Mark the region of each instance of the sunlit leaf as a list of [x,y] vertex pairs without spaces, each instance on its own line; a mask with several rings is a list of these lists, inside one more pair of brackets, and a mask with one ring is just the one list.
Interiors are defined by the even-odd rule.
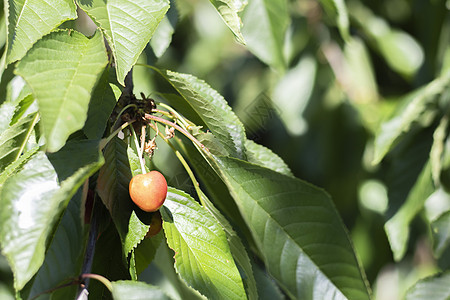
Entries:
[[161,211],[164,231],[169,247],[175,251],[175,265],[178,273],[190,286],[196,289],[209,298],[214,299],[220,298],[233,299],[245,299],[245,292],[241,278],[230,251],[224,231],[214,218],[203,208],[189,196],[183,192],[173,189],[169,189],[164,206]]
[[149,299],[162,300],[171,299],[163,293],[158,287],[147,284],[142,282],[134,281],[113,281],[112,284],[112,294],[114,300],[144,300]]
[[229,155],[239,158],[245,158],[245,132],[242,124],[231,109],[226,101],[218,92],[211,88],[208,84],[192,75],[179,73],[170,71],[160,72],[174,87],[192,108],[201,118],[208,128],[222,144],[224,148],[228,151]]
[[94,22],[104,30],[115,59],[118,82],[123,85],[125,77],[137,60],[141,52],[142,52],[169,8],[169,0],[157,0],[153,1],[143,0],[116,0],[112,1],[94,0],[77,0],[78,5],[92,18]]
[[329,15],[330,14],[335,19],[342,37],[344,40],[348,40],[350,36],[349,29],[349,19],[347,9],[344,0],[319,0],[322,4]]
[[0,135],[0,172],[9,164],[15,161],[22,153],[24,149],[26,143],[38,119],[38,115],[34,113],[22,119],[18,122],[10,127],[6,130]]
[[311,56],[306,56],[301,59],[297,65],[286,73],[277,84],[272,95],[272,101],[279,111],[279,115],[289,133],[295,136],[303,134],[307,129],[307,124],[303,117],[303,113],[309,102],[314,86],[317,66],[315,61]]
[[[172,36],[175,30],[174,25],[170,21],[167,15],[161,20],[158,26],[153,35],[150,41],[150,44],[155,54],[158,58],[162,56],[165,52],[169,46],[172,40]],[[168,14],[170,14],[170,10],[169,12]]]
[[375,143],[375,150],[373,162],[375,164],[380,162],[389,150],[395,146],[404,134],[410,130],[413,125],[429,115],[431,105],[435,104],[436,100],[436,96],[443,92],[443,91],[450,82],[450,75],[445,77],[439,77],[424,87],[405,97],[403,105],[399,108],[397,112],[389,121],[384,123],[376,136]]
[[405,297],[406,300],[421,300],[426,299],[441,300],[445,300],[450,298],[450,272],[446,271],[448,272],[443,273],[438,276],[430,277],[423,279],[416,283],[413,287],[409,289]]
[[273,153],[270,149],[256,143],[250,140],[247,140],[246,143],[247,157],[249,162],[268,168],[285,175],[292,176],[293,175],[290,169],[286,164],[277,154]]
[[302,299],[370,299],[362,270],[361,270],[345,228],[329,196],[322,190],[302,181],[237,159],[222,157],[217,159],[219,169],[252,233],[270,274],[274,277],[290,297]]
[[[240,29],[241,29],[242,23],[238,13],[243,10],[246,4],[246,1],[224,0],[209,0],[214,6],[226,24],[230,29],[236,37],[236,38],[240,43],[245,44],[245,41]],[[238,4],[238,6],[235,5]]]
[[254,299],[258,299],[258,293],[250,259],[247,253],[247,251],[241,240],[228,221],[214,206],[202,191],[201,195],[202,203],[204,203],[205,207],[214,217],[217,220],[224,230],[229,244],[231,253],[237,265],[242,269],[243,277],[244,284],[247,292],[247,298],[251,300]]
[[14,287],[18,290],[22,289],[37,271],[44,260],[46,241],[50,234],[59,202],[53,196],[59,187],[55,170],[43,152],[39,152],[24,165],[22,169],[13,176],[7,179],[0,192],[0,240],[3,254],[7,258],[15,277]]
[[90,40],[78,32],[58,31],[50,34],[39,40],[25,58],[18,63],[16,72],[23,77],[33,90],[33,94],[38,101],[42,126],[47,142],[47,151],[54,152],[59,150],[64,144],[70,134],[82,128],[86,120],[91,93],[107,62],[107,57],[102,35],[99,31]]
[[283,49],[285,33],[289,23],[289,18],[287,0],[249,0],[249,3],[244,10],[242,18],[243,24],[242,32],[247,46],[250,51],[257,56],[260,60],[278,70],[283,71],[286,67],[286,63],[284,58]]
[[76,7],[73,0],[4,0],[8,13],[8,35],[7,64],[15,61],[21,59],[32,46],[41,38],[66,20],[77,18]]

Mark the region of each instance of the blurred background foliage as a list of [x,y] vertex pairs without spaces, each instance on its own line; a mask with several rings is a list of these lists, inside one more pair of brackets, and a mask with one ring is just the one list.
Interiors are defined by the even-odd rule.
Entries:
[[[439,179],[433,181],[419,180],[432,150],[440,145],[441,153],[450,153],[447,122],[450,91],[448,80],[436,93],[426,93],[422,98],[439,100],[426,102],[418,118],[400,128],[402,138],[397,141],[379,157],[380,163],[373,164],[377,157],[375,139],[382,131],[382,124],[399,114],[421,88],[450,70],[450,0],[350,0],[345,2],[347,10],[338,10],[334,5],[343,1],[286,0],[272,2],[280,3],[273,26],[267,30],[263,21],[250,12],[271,1],[251,0],[240,15],[243,22],[242,33],[248,45],[240,45],[208,0],[172,0],[168,14],[138,62],[195,75],[204,80],[225,97],[246,127],[248,137],[272,150],[283,158],[297,177],[321,187],[330,193],[350,233],[377,299],[401,299],[412,285],[420,279],[449,268],[450,262],[448,235],[437,245],[432,230],[440,227],[448,231],[450,198],[444,187],[449,187],[449,158],[444,159]],[[385,224],[403,205],[412,189],[426,198],[406,222],[409,232],[405,252],[394,255],[385,230]],[[171,151],[158,151],[153,164],[163,167],[170,184],[181,187],[189,181]],[[136,92],[157,97],[157,92],[163,92],[154,72],[136,65],[133,73]],[[0,299],[4,299],[2,292],[12,281],[6,261],[0,256]],[[6,34],[4,13],[2,9],[0,28],[0,47],[4,49]],[[86,33],[90,30],[80,17],[74,27]],[[7,89],[4,78],[12,75],[6,69],[0,88],[2,98]],[[263,32],[255,41],[255,30]]]

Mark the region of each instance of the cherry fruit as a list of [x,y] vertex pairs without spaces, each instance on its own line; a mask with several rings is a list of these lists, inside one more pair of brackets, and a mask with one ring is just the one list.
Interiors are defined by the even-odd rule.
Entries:
[[134,176],[130,182],[129,187],[129,193],[132,200],[138,207],[144,211],[149,212],[154,212],[158,210],[163,204],[165,200],[167,193],[167,183],[165,178],[160,172],[156,171],[152,171],[145,174],[141,174]]

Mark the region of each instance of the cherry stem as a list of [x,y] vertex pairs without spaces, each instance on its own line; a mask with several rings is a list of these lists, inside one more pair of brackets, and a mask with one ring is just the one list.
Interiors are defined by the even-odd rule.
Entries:
[[113,288],[112,286],[112,283],[106,278],[102,276],[97,274],[86,273],[81,275],[81,279],[85,280],[86,279],[88,278],[97,280],[99,281],[108,288],[108,289],[111,293]]
[[122,114],[128,109],[132,107],[138,108],[136,104],[129,104],[125,106],[119,113],[117,118],[112,127],[113,130],[117,125],[118,121],[119,121]]
[[[192,182],[200,200],[203,206],[204,206],[204,204],[201,191],[199,187],[199,184],[194,174],[189,165],[186,161],[182,155],[172,144],[160,131],[156,131],[162,138],[171,148],[185,169],[189,176]],[[156,129],[152,127],[154,130]]]
[[137,147],[139,161],[140,161],[142,175],[146,173],[145,164],[143,160],[142,154],[143,150],[142,148],[142,152],[138,141],[137,135],[133,127],[134,126],[130,126],[133,137],[133,139],[135,143],[136,149]]
[[191,134],[189,132],[178,125],[172,122],[162,118],[149,114],[145,114],[145,118],[149,120],[151,120],[167,125],[174,128],[180,132],[188,138],[207,155],[209,156],[210,154],[209,150],[201,143]]
[[127,122],[126,122],[123,124],[111,134],[108,137],[101,140],[99,145],[99,149],[102,150],[117,134],[122,130],[133,123],[136,120],[132,120]]

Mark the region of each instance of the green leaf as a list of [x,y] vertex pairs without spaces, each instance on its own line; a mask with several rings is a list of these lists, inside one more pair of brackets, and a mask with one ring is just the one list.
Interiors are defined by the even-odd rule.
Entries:
[[290,21],[288,11],[287,0],[250,0],[242,14],[243,26],[242,33],[245,39],[248,49],[262,61],[279,71],[283,71],[286,67],[286,63],[284,58],[283,49],[285,34]]
[[179,73],[170,71],[159,71],[173,86],[200,117],[217,139],[221,142],[223,146],[231,156],[239,158],[245,158],[245,132],[242,124],[231,109],[226,101],[218,92],[211,88],[208,84],[192,75]]
[[242,11],[246,5],[246,1],[224,0],[209,0],[214,6],[218,12],[225,23],[234,34],[239,43],[245,44],[245,41],[240,29],[241,29],[242,23],[240,18],[238,12]]
[[188,195],[180,191],[170,188],[163,208],[161,212],[163,220],[163,227],[169,247],[175,251],[175,267],[182,278],[191,286],[207,297],[213,299],[223,298],[230,299],[245,299],[245,292],[241,278],[230,251],[224,231],[213,217]]
[[118,300],[145,300],[149,299],[162,300],[171,299],[165,295],[158,287],[147,284],[142,282],[134,281],[126,281],[123,280],[111,282],[112,286],[112,291],[113,299]]
[[67,282],[71,278],[75,278],[79,276],[83,260],[84,248],[86,235],[83,226],[81,216],[82,194],[80,188],[77,193],[70,201],[58,227],[48,250],[43,264],[36,275],[32,285],[30,293],[28,297],[32,298],[43,292],[51,289],[59,285]]
[[292,177],[293,175],[290,169],[286,164],[277,154],[273,153],[270,149],[256,143],[250,140],[247,140],[245,146],[246,146],[248,162],[259,165],[266,168],[271,169],[279,173]]
[[[175,30],[167,15],[161,20],[159,25],[155,31],[150,41],[150,44],[156,57],[160,58],[165,52],[169,46],[172,40],[172,36]],[[170,14],[170,10],[169,12],[168,14]]]
[[7,258],[15,277],[14,286],[16,290],[21,290],[25,285],[38,270],[44,260],[46,243],[51,231],[53,222],[57,214],[59,202],[53,196],[59,187],[55,170],[43,152],[37,152],[23,167],[20,171],[6,180],[0,192],[0,238],[2,249],[2,254]]
[[108,209],[114,222],[122,242],[123,251],[125,256],[140,243],[148,230],[151,218],[151,214],[144,214],[132,201],[129,195],[128,186],[132,177],[127,150],[129,146],[123,141],[116,137],[109,142],[104,151],[105,160],[105,164],[100,171],[97,183],[97,191],[103,202]]
[[344,0],[320,0],[326,11],[329,14],[333,17],[336,18],[336,22],[342,37],[345,41],[348,41],[350,37],[349,28],[349,19],[347,9]]
[[22,98],[17,106],[13,116],[11,120],[11,124],[14,124],[19,121],[22,117],[34,112],[37,112],[37,105],[32,105],[35,104],[35,100],[32,94],[27,94],[26,96]]
[[309,102],[314,86],[317,67],[316,62],[311,56],[306,56],[300,59],[297,65],[286,73],[277,84],[272,95],[272,100],[274,104],[279,112],[279,115],[289,133],[295,136],[303,134],[307,129],[307,124],[303,117],[303,113]]
[[87,115],[87,119],[84,126],[83,131],[89,139],[99,139],[103,136],[108,120],[122,92],[122,87],[117,83],[114,69],[107,67],[104,71],[97,84],[91,98]]
[[158,234],[150,238],[145,238],[137,247],[134,251],[135,255],[136,271],[138,275],[142,273],[154,259],[158,248],[163,240],[163,236],[162,231]]
[[430,112],[430,106],[436,104],[437,98],[436,96],[442,93],[446,87],[450,82],[450,76],[446,76],[444,77],[439,77],[424,87],[405,97],[404,103],[393,117],[389,121],[382,124],[381,128],[375,139],[375,150],[373,164],[379,163],[388,152],[397,144],[404,134],[408,132],[415,123],[419,122],[428,116]]
[[38,152],[39,148],[40,147],[36,146],[23,154],[15,161],[7,166],[0,174],[0,189],[5,181],[11,176],[19,171],[22,167],[25,164],[30,160],[32,156]]
[[32,89],[35,97],[38,101],[41,117],[42,128],[46,139],[48,151],[55,152],[63,146],[70,134],[82,128],[86,120],[91,94],[98,79],[107,63],[107,57],[102,34],[98,31],[90,40],[79,32],[59,31],[46,36],[35,45],[25,58],[18,63],[16,72],[24,78]]
[[35,125],[38,120],[38,114],[34,113],[22,119],[18,122],[10,127],[6,130],[0,135],[0,171],[3,171],[6,166],[19,158],[23,151],[27,141]]
[[77,18],[76,7],[73,0],[5,0],[6,9],[8,14],[8,35],[7,64],[11,63],[22,58],[33,45],[35,43],[45,35],[49,33],[64,21]]
[[407,300],[421,300],[426,299],[441,300],[445,300],[450,298],[450,272],[448,271],[439,275],[426,278],[419,281],[411,288],[408,291],[405,298]]
[[290,297],[301,299],[313,299],[312,296],[322,299],[369,299],[365,278],[354,252],[349,236],[329,196],[322,190],[300,180],[233,158],[222,157],[217,159],[218,168],[251,231],[264,260],[268,270]]
[[13,117],[16,106],[16,104],[11,102],[12,101],[4,101],[0,107],[0,134],[2,133],[8,128]]
[[241,268],[244,275],[243,278],[247,293],[247,298],[251,300],[254,299],[258,299],[258,293],[255,280],[253,273],[252,266],[246,249],[239,237],[233,229],[231,225],[228,221],[214,206],[202,191],[201,196],[202,202],[207,210],[212,214],[222,227],[226,234],[231,253],[237,265]]
[[260,297],[259,300],[281,300],[286,299],[272,278],[256,264],[253,264],[254,275],[257,285]]
[[431,223],[431,227],[433,236],[433,247],[434,253],[437,258],[441,257],[444,252],[450,245],[450,211],[446,211],[448,212],[444,213]]
[[433,193],[435,189],[433,183],[431,171],[431,165],[428,161],[412,189],[411,189],[405,202],[392,218],[385,224],[385,229],[394,255],[394,259],[398,261],[403,257],[406,251],[408,239],[409,239],[409,225],[413,219],[420,211],[422,209],[426,199]]
[[124,78],[134,65],[169,8],[169,0],[163,0],[152,1],[144,0],[123,0],[119,1],[87,0],[77,0],[78,5],[92,18],[94,22],[104,30],[115,59],[117,76],[118,82],[124,86]]

